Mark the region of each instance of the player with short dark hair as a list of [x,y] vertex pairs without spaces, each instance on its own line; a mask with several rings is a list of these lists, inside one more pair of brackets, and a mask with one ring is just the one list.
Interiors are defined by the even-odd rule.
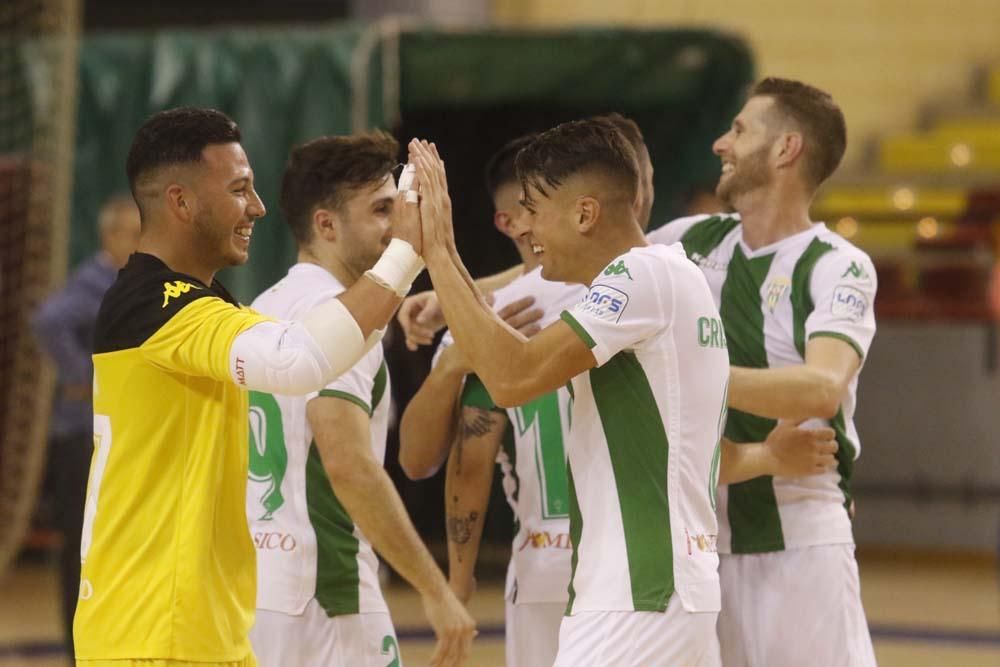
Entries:
[[[387,664],[400,657],[397,637],[380,587],[375,549],[420,592],[429,620],[439,639],[436,665],[462,664],[475,627],[416,532],[383,465],[391,401],[390,377],[381,345],[375,345],[348,371],[317,391],[300,397],[253,391],[250,400],[251,441],[247,510],[257,554],[258,575],[257,620],[250,636],[261,667]],[[298,260],[281,280],[261,293],[251,306],[261,313],[293,320],[349,289],[371,269],[390,242],[396,195],[397,142],[387,134],[375,132],[361,135],[321,137],[292,149],[282,181],[281,201],[285,220],[297,238]]]
[[254,665],[247,634],[253,620],[255,585],[254,550],[246,524],[247,426],[248,390],[299,395],[325,386],[366,354],[421,267],[419,225],[414,215],[393,225],[395,237],[374,267],[347,292],[318,305],[298,321],[278,321],[241,306],[214,277],[218,270],[247,262],[252,228],[266,211],[253,186],[253,174],[234,121],[212,109],[180,108],[154,114],[138,131],[126,164],[131,187],[142,214],[139,246],[102,300],[94,335],[94,447],[83,526],[81,586],[75,621],[76,658],[93,667],[148,661],[196,662],[200,664]]
[[649,246],[633,212],[639,177],[633,148],[617,129],[603,121],[585,120],[563,124],[543,133],[518,153],[516,165],[527,215],[521,218],[545,279],[581,283],[590,287],[582,301],[528,341],[516,335],[496,318],[468,279],[454,246],[443,163],[432,146],[414,142],[409,146],[421,180],[421,214],[428,267],[451,331],[493,400],[501,406],[521,405],[570,382],[574,407],[568,476],[570,531],[573,547],[569,601],[560,632],[557,666],[586,664],[643,665],[657,664],[718,665],[715,622],[719,605],[713,493],[718,470],[718,442],[725,401],[728,360],[723,336],[701,342],[698,330],[722,329],[707,283],[679,247]]
[[[566,607],[571,566],[566,450],[569,440],[571,396],[565,386],[515,408],[498,408],[476,375],[466,375],[470,371],[461,350],[446,331],[435,355],[431,372],[407,406],[400,424],[400,459],[411,479],[432,475],[448,455],[445,483],[445,501],[449,554],[449,582],[461,600],[469,600],[475,587],[474,573],[486,515],[494,464],[498,464],[505,496],[514,515],[514,535],[505,589],[505,663],[510,667],[552,664],[557,654],[559,629]],[[534,139],[532,134],[505,143],[486,163],[486,182],[494,203],[493,223],[515,244],[525,272],[494,295],[493,307],[502,316],[532,297],[541,318],[533,331],[558,319],[563,309],[572,307],[587,291],[583,285],[546,281],[526,235],[521,234],[518,218],[525,213],[519,203],[521,188],[514,165],[516,153]]]

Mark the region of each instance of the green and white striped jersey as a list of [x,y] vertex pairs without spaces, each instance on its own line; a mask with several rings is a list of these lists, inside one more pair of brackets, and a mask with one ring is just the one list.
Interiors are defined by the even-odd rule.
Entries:
[[[306,404],[318,396],[331,396],[352,402],[368,413],[371,420],[371,445],[377,460],[384,461],[390,402],[389,379],[381,345],[376,345],[352,368],[321,391],[300,397],[250,392],[250,460],[246,510],[257,555],[257,608],[298,615],[314,597],[329,616],[387,611],[378,580],[378,560],[369,542],[355,525],[333,490],[322,464],[306,414]],[[299,319],[314,307],[346,290],[330,273],[316,264],[300,263],[291,267],[285,277],[262,293],[251,305],[256,311],[280,319]]]
[[[777,368],[804,363],[806,341],[818,336],[829,336],[848,342],[864,360],[875,332],[874,305],[877,283],[870,257],[820,223],[769,246],[752,250],[743,242],[741,221],[736,214],[680,218],[648,234],[649,241],[660,243],[682,242],[688,256],[701,268],[709,283],[723,319],[732,365],[753,368]],[[837,469],[827,474],[801,478],[762,477],[719,489],[719,550],[724,553],[759,553],[823,544],[854,543],[847,508],[850,503],[850,479],[861,447],[853,421],[858,376],[854,376],[837,415],[830,422],[840,444]],[[724,433],[735,442],[763,441],[777,422],[731,409]]]
[[586,611],[664,611],[675,592],[687,612],[708,612],[720,610],[716,517],[713,504],[718,476],[720,430],[724,419],[729,363],[720,317],[704,275],[686,258],[680,245],[636,247],[614,260],[592,283],[584,300],[561,316],[592,350],[598,366],[572,379],[573,419],[569,452],[571,533],[574,549],[568,614]]
[[[570,445],[571,399],[568,389],[563,388],[540,397],[522,406],[506,409],[497,407],[479,379],[471,374],[466,381],[461,400],[463,406],[477,407],[504,413],[510,421],[496,460],[502,475],[503,489],[516,521],[506,585],[505,596],[515,604],[550,603],[566,603],[568,596],[572,552],[569,531],[569,496],[566,463],[566,451]],[[535,306],[544,310],[538,325],[544,327],[559,319],[560,313],[580,301],[587,291],[584,286],[543,280],[540,267],[536,267],[494,293],[494,309],[498,310],[510,303],[526,296],[535,297]],[[437,351],[453,343],[450,332],[446,332]]]

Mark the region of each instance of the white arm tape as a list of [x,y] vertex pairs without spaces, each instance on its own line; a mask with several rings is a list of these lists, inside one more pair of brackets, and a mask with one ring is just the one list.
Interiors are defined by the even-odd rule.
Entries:
[[375,265],[364,274],[379,285],[394,292],[401,297],[406,297],[414,281],[424,267],[424,262],[414,250],[409,242],[394,237]]
[[300,321],[266,322],[255,325],[236,337],[230,350],[230,370],[235,382],[254,390],[278,394],[301,395],[320,390],[349,369],[380,339],[384,330],[374,331],[366,341],[352,315],[339,299],[330,299],[315,307]]

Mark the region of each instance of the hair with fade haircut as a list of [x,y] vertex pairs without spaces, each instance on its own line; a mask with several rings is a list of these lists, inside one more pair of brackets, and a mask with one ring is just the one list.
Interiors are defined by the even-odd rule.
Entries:
[[519,151],[530,143],[538,134],[532,133],[516,138],[506,143],[500,148],[488,159],[485,169],[485,184],[491,198],[495,199],[497,191],[504,185],[511,183],[519,183],[515,167],[515,159]]
[[215,109],[192,107],[179,107],[154,114],[137,131],[126,160],[126,169],[130,190],[141,211],[141,199],[138,192],[144,180],[158,170],[169,166],[197,163],[203,161],[203,151],[207,146],[215,144],[237,143],[241,142],[241,133],[236,123],[225,114]]
[[648,150],[641,130],[636,122],[620,113],[616,112],[595,116],[592,119],[608,122],[616,127],[628,141],[636,153],[637,157],[639,157],[643,149]]
[[392,136],[382,131],[375,132],[346,136],[325,136],[294,147],[285,166],[281,187],[280,202],[283,218],[300,244],[309,242],[312,238],[312,215],[317,208],[342,209],[350,191],[381,184],[398,165],[399,144]]
[[774,109],[792,121],[803,134],[804,175],[812,187],[817,188],[838,168],[846,149],[847,138],[846,123],[842,111],[829,93],[799,81],[770,77],[758,82],[751,91],[751,97],[766,96],[774,100]]
[[604,120],[590,118],[561,124],[540,134],[517,154],[515,165],[518,178],[524,190],[524,204],[530,208],[531,200],[530,192],[532,188],[547,197],[549,188],[556,189],[574,174],[588,170],[597,170],[619,181],[625,188],[629,202],[635,201],[639,185],[638,163],[635,152],[630,143],[614,125]]

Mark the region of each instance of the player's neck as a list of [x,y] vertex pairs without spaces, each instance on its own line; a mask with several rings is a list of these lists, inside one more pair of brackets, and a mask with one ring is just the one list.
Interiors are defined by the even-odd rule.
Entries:
[[605,227],[603,231],[599,231],[580,251],[580,266],[585,279],[580,281],[587,285],[591,284],[602,271],[616,258],[634,248],[650,245],[639,227],[633,223]]
[[800,193],[790,193],[777,188],[767,188],[744,194],[736,204],[735,208],[741,217],[743,241],[753,250],[767,246],[799,233],[811,227],[812,223],[809,216],[810,199],[805,197]]
[[318,253],[309,248],[300,248],[297,258],[297,262],[316,264],[327,271],[342,285],[346,288],[350,288],[361,276],[359,275],[337,256],[331,253]]
[[527,274],[535,269],[539,266],[540,262],[533,252],[529,249],[526,251],[519,246],[517,246],[519,256],[520,256],[523,267],[523,274]]
[[221,267],[208,266],[206,262],[197,254],[197,245],[180,240],[154,228],[143,231],[136,252],[149,254],[158,258],[173,271],[189,275],[199,280],[206,285],[211,285],[215,274]]

